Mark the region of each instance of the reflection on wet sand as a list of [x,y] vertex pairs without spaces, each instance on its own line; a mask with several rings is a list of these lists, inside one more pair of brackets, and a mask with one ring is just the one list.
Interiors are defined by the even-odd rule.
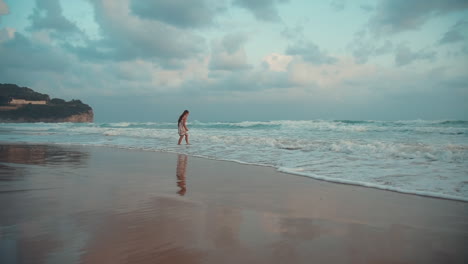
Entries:
[[[150,201],[147,207],[123,214],[111,215],[105,220],[106,224],[94,234],[92,242],[88,246],[81,259],[81,263],[116,263],[124,259],[129,263],[240,263],[239,260],[255,259],[257,253],[248,248],[246,242],[241,240],[242,211],[236,208],[214,205],[206,206],[177,198],[161,197]],[[257,263],[276,263],[268,256],[264,262],[259,256]],[[243,223],[248,225],[253,223]]]
[[51,254],[55,252],[61,255],[60,251],[63,250],[64,244],[59,232],[50,230],[57,218],[52,212],[59,213],[54,209],[58,200],[65,198],[59,196],[60,192],[56,193],[53,189],[64,182],[57,182],[55,176],[69,176],[73,170],[86,166],[89,158],[89,154],[76,148],[45,145],[0,144],[0,263],[61,263],[55,261]]
[[48,256],[51,252],[55,252],[60,249],[61,245],[53,233],[39,235],[36,233],[27,233],[27,227],[23,226],[10,226],[12,227],[0,229],[0,263],[4,264],[29,263],[47,263]]
[[[89,153],[78,148],[44,145],[30,145],[8,144],[0,144],[0,182],[15,181],[25,180],[25,176],[28,175],[28,171],[37,169],[36,165],[48,167],[51,166],[72,169],[82,168],[86,166],[89,159]],[[0,192],[16,190],[18,186],[9,185],[0,185]],[[27,189],[34,189],[38,186],[33,186],[29,185]],[[46,188],[49,186],[44,186],[41,188]]]
[[[0,263],[136,263],[269,263],[465,263],[468,258],[465,248],[468,241],[468,207],[465,203],[417,197],[348,186],[329,184],[281,174],[267,168],[201,159],[192,157],[188,167],[188,156],[99,148],[86,148],[87,166],[77,167],[73,161],[63,166],[29,166],[29,160],[13,165],[25,168],[25,187],[38,187],[36,183],[54,185],[55,189],[23,192],[0,192]],[[21,154],[34,160],[50,160],[46,155],[38,159],[39,155]],[[190,175],[190,195],[180,196],[186,194],[186,173]],[[47,176],[71,172],[71,177],[50,177],[47,182]],[[177,186],[174,185],[174,167],[177,167]],[[37,150],[31,149],[11,152],[33,153]],[[4,181],[0,185],[12,186],[15,181]],[[57,152],[44,150],[52,155]]]
[[177,177],[177,185],[180,189],[177,193],[182,196],[184,196],[186,192],[186,170],[188,158],[188,156],[183,154],[178,154],[177,169],[176,175]]
[[24,168],[15,167],[6,165],[0,164],[0,182],[5,181],[12,181],[20,179],[24,176]]
[[60,146],[40,145],[0,145],[0,162],[36,165],[65,165],[84,166],[89,154],[78,150],[68,148],[66,149]]

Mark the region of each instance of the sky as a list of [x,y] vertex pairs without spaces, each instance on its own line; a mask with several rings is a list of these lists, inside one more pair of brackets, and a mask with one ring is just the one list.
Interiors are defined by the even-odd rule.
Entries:
[[96,122],[141,121],[173,121],[186,109],[190,110],[192,120],[207,121],[244,121],[335,119],[342,120],[468,120],[468,0],[340,0],[319,1],[299,0],[0,0],[0,83],[12,83],[67,100],[80,99],[93,107]]

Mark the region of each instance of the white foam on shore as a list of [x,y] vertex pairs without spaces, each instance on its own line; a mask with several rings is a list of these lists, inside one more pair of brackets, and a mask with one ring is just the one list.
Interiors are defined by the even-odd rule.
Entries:
[[285,168],[278,168],[278,171],[290,174],[298,175],[315,179],[320,180],[337,183],[353,185],[361,186],[365,187],[391,191],[409,194],[439,198],[446,199],[463,201],[468,203],[468,197],[463,197],[451,195],[425,191],[410,190],[402,188],[396,188],[396,187],[380,185],[366,182],[355,181],[322,176],[316,175],[312,175],[308,173],[303,173],[299,172],[295,169]]
[[238,163],[272,167],[282,172],[334,182],[357,185],[413,194],[466,201],[468,200],[468,132],[468,121],[399,121],[395,122],[375,121],[352,121],[348,120],[328,121],[324,120],[296,121],[285,120],[265,122],[248,121],[240,122],[210,122],[206,123],[195,121],[189,123],[192,145],[188,147],[175,145],[178,138],[176,124],[151,122],[143,123],[134,122],[78,124],[69,123],[3,124],[0,133],[0,141],[45,144],[53,143],[74,145],[101,146],[188,154],[194,156],[219,160],[233,161]]

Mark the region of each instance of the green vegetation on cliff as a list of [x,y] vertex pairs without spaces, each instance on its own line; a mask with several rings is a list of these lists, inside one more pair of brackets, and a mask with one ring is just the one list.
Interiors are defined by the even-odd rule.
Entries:
[[38,93],[29,88],[19,87],[13,84],[0,84],[0,105],[8,105],[9,99],[23,99],[31,101],[45,100],[48,104],[44,105],[26,104],[16,109],[0,111],[0,122],[3,121],[13,122],[17,121],[24,122],[43,122],[47,120],[46,122],[54,122],[54,120],[61,122],[65,119],[75,115],[86,114],[92,113],[92,108],[88,105],[83,103],[79,100],[72,100],[68,102],[62,99],[56,98],[50,100],[50,95]]
[[6,98],[10,99],[12,98],[19,99],[23,99],[33,101],[39,101],[43,100],[48,101],[50,100],[49,95],[36,92],[29,88],[25,87],[20,87],[14,84],[0,84],[0,96],[1,98],[0,103],[1,103],[5,104]]
[[90,106],[82,103],[80,100],[72,100],[72,101],[59,104],[37,105],[28,104],[15,110],[5,111],[0,111],[0,119],[7,119],[11,120],[22,119],[40,119],[53,118],[51,119],[60,118],[66,118],[71,116],[80,114],[85,113],[90,110],[92,110]]

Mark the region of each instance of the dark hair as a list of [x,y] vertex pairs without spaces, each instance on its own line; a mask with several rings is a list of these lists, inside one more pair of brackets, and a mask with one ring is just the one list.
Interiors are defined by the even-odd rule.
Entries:
[[184,110],[184,111],[180,116],[178,120],[178,124],[180,124],[181,121],[184,116],[190,112],[188,110]]

